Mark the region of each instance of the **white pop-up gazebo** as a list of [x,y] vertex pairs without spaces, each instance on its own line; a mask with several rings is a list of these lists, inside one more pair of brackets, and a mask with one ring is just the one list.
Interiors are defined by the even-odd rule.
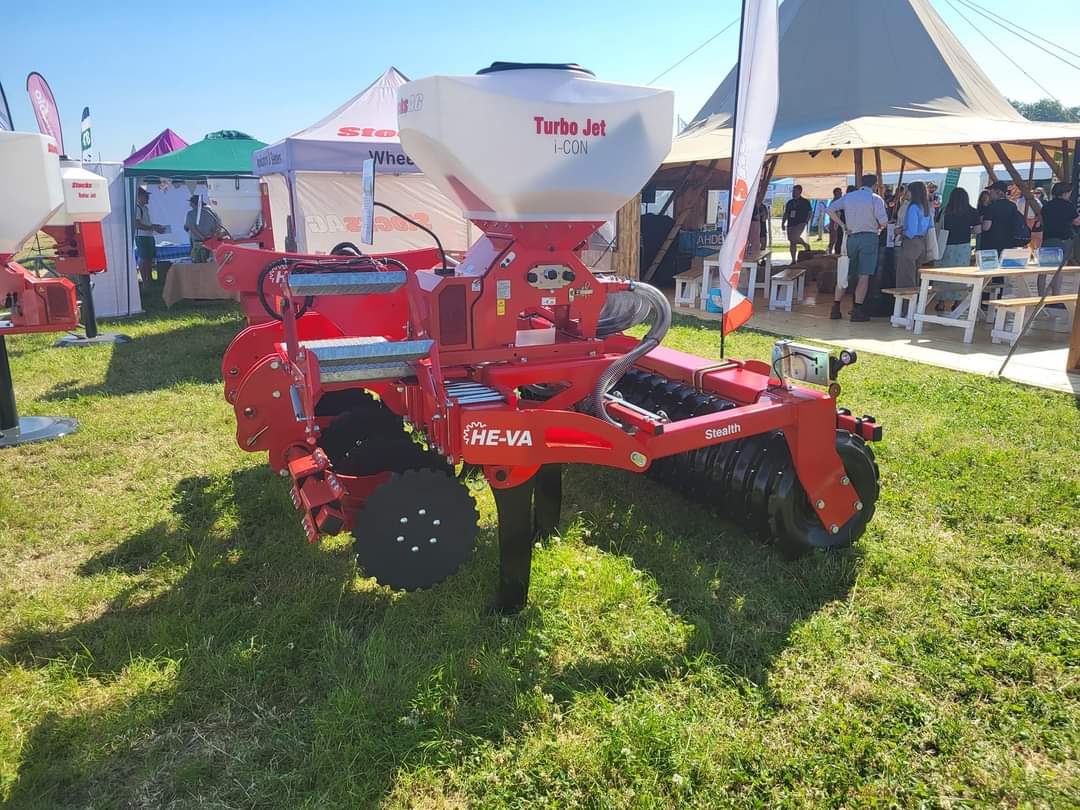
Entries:
[[[268,186],[276,249],[283,249],[289,217],[299,252],[326,253],[343,240],[359,243],[362,165],[366,159],[374,158],[377,175],[376,199],[436,231],[447,251],[466,251],[474,234],[458,207],[443,195],[419,170],[402,149],[397,130],[397,89],[408,80],[393,66],[366,89],[311,126],[253,153],[254,171]],[[431,247],[431,236],[383,210],[375,210],[374,249],[381,252]]]

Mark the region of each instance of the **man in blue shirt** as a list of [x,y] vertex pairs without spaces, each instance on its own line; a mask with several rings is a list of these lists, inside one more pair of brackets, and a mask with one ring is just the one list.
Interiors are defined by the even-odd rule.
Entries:
[[[863,307],[871,277],[876,273],[879,247],[879,233],[888,223],[884,200],[873,191],[879,178],[874,174],[866,174],[861,179],[861,188],[846,194],[832,203],[828,210],[830,218],[842,223],[847,233],[845,240],[849,259],[849,279],[855,274],[857,280],[854,296],[854,305],[850,317],[852,322],[865,322],[870,320]],[[846,288],[841,286],[838,279],[830,319],[842,318],[840,304]]]

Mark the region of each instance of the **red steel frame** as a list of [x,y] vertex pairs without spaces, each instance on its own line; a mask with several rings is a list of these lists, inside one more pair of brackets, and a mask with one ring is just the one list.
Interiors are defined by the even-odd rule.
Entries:
[[[270,320],[256,296],[261,270],[274,260],[337,262],[338,258],[276,253],[224,242],[216,247],[222,286],[240,293],[250,324],[227,350],[223,365],[227,397],[237,413],[237,441],[245,450],[269,452],[272,466],[294,479],[294,502],[306,511],[305,524],[309,537],[350,527],[353,514],[386,474],[361,478],[334,476],[316,444],[330,417],[314,415],[323,391],[362,387],[377,394],[389,408],[423,430],[433,448],[451,461],[482,465],[493,488],[519,486],[545,464],[587,463],[643,472],[658,458],[782,429],[799,479],[824,527],[836,530],[857,514],[858,495],[849,482],[835,446],[835,429],[843,428],[870,440],[880,439],[880,428],[870,418],[858,419],[837,410],[834,398],[822,392],[779,383],[766,363],[755,361],[713,361],[659,346],[639,360],[636,367],[737,403],[738,408],[663,424],[613,402],[608,409],[628,430],[571,407],[590,396],[604,370],[639,343],[625,334],[596,338],[596,324],[608,293],[631,288],[628,280],[593,276],[576,252],[599,223],[478,223],[486,232],[449,277],[428,270],[440,263],[436,250],[388,254],[410,267],[405,286],[395,292],[371,296],[319,298],[312,311],[297,318],[287,290],[288,268],[270,273],[264,281],[266,295],[287,301],[283,321]],[[302,340],[373,334],[391,340],[431,338],[436,341],[428,357],[415,363],[415,378],[323,385],[316,356],[303,350]],[[465,378],[500,391],[505,402],[463,406],[446,394],[445,381]],[[515,390],[538,383],[559,383],[563,388],[548,400],[518,399]],[[549,289],[525,280],[538,268],[560,267]],[[542,330],[552,338],[539,346],[522,339]]]

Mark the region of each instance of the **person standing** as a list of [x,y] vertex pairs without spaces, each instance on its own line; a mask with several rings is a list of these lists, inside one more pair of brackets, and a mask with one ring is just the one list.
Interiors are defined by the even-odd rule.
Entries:
[[[833,218],[830,214],[828,253],[838,255],[841,253],[843,234],[843,230],[841,226],[843,217],[842,212],[837,211],[837,218]],[[838,187],[833,189],[833,198],[832,202],[835,202],[843,196],[843,191]]]
[[951,193],[943,214],[943,227],[948,233],[947,243],[940,263],[941,267],[965,267],[971,265],[971,238],[973,232],[979,233],[981,220],[979,212],[970,205],[969,195],[965,189],[957,186]]
[[801,185],[794,185],[792,191],[792,197],[785,206],[782,218],[782,226],[787,232],[792,263],[796,262],[797,248],[801,243],[808,251],[811,247],[802,237],[811,216],[811,206],[808,200],[802,197],[803,189]]
[[149,210],[149,192],[143,188],[138,188],[136,195],[136,202],[134,226],[135,236],[135,243],[139,259],[138,272],[141,282],[150,283],[156,252],[156,244],[153,234],[165,233],[165,227],[152,223]]
[[1008,197],[1009,185],[1003,181],[995,181],[987,187],[990,201],[982,213],[982,227],[981,250],[995,250],[1000,254],[1003,250],[1018,246],[1018,225],[1023,222],[1023,218],[1016,206]]
[[918,286],[918,270],[922,263],[927,252],[927,233],[934,225],[932,209],[930,205],[925,184],[920,181],[915,181],[909,185],[908,192],[911,198],[903,219],[900,223],[903,240],[897,260],[896,277],[897,288],[913,288]]
[[[828,210],[829,216],[838,219],[842,217],[849,260],[849,281],[853,273],[857,278],[853,308],[850,315],[851,322],[865,322],[871,320],[863,307],[871,277],[876,273],[879,248],[879,234],[887,225],[888,219],[883,198],[873,191],[878,179],[875,174],[866,174],[861,179],[861,188],[845,195],[831,204]],[[837,282],[830,318],[835,320],[842,318],[840,305],[845,289]]]
[[[1037,255],[1038,250],[1043,244],[1043,222],[1039,215],[1035,213],[1034,209],[1029,209],[1030,215],[1026,221],[1031,232],[1031,238],[1030,247],[1033,254]],[[1040,186],[1033,189],[1033,195],[1038,203],[1041,211],[1047,203],[1045,192]]]
[[[1080,241],[1073,229],[1080,227],[1080,216],[1074,203],[1069,199],[1072,189],[1070,184],[1058,181],[1051,190],[1052,198],[1043,208],[1042,216],[1043,228],[1043,247],[1062,249],[1064,258],[1067,264],[1079,249]],[[1045,293],[1048,276],[1040,275],[1037,279],[1038,288],[1040,295]],[[1051,294],[1060,294],[1062,277],[1058,275],[1051,288]]]
[[209,261],[210,253],[203,245],[205,241],[215,236],[222,227],[220,220],[214,212],[201,203],[201,198],[197,194],[191,196],[190,201],[191,208],[187,214],[184,229],[189,233],[191,240],[191,254],[192,262],[199,263]]
[[926,184],[928,200],[931,207],[931,214],[936,220],[939,213],[942,201],[942,197],[938,190],[938,186],[935,182],[931,181]]

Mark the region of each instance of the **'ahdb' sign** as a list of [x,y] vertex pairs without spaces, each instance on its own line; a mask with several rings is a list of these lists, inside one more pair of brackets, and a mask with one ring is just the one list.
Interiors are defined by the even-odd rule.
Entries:
[[698,256],[709,256],[718,252],[724,241],[724,234],[721,228],[698,230],[684,230],[680,232],[679,248],[682,253]]

